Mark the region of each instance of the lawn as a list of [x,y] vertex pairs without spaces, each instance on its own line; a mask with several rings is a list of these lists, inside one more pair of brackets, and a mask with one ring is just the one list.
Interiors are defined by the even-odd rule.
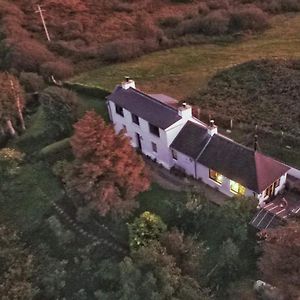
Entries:
[[98,69],[74,77],[71,81],[93,85],[100,85],[111,90],[122,80],[122,76],[128,75],[134,78],[137,82],[137,87],[148,92],[159,92],[168,94],[178,99],[182,99],[190,95],[200,88],[205,87],[209,79],[217,72],[223,69],[231,67],[249,60],[264,58],[300,58],[300,15],[290,14],[273,17],[272,22],[272,27],[262,34],[243,40],[233,43],[228,43],[210,44],[176,48],[164,51],[159,51],[125,63],[110,65],[105,65]]

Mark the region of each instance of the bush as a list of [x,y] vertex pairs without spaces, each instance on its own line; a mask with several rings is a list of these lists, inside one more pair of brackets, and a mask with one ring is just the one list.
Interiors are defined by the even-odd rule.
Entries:
[[48,78],[52,76],[53,75],[55,79],[62,80],[72,76],[74,71],[72,65],[66,62],[62,61],[51,61],[45,63],[41,65],[40,69],[40,73],[46,78]]
[[139,40],[131,40],[128,39],[124,40],[118,40],[105,44],[101,52],[101,56],[104,61],[108,62],[112,62],[125,61],[129,59],[137,57],[143,54],[142,45],[143,42]]
[[258,31],[266,29],[268,26],[268,18],[267,16],[261,9],[254,6],[248,6],[250,7],[245,7],[237,10],[232,13],[230,23],[230,27],[232,31],[246,31],[244,30]]
[[8,41],[8,46],[10,46],[11,50],[9,54],[6,58],[6,64],[13,68],[17,70],[31,72],[38,72],[40,65],[49,60],[54,61],[55,59],[54,55],[43,45],[36,41],[32,39],[24,39],[26,40],[21,40],[17,42],[11,41],[13,40]]
[[42,90],[46,87],[43,77],[37,74],[38,73],[25,72],[21,72],[20,77],[20,82],[21,84],[24,88],[26,92],[31,93],[37,92]]
[[227,33],[229,26],[229,21],[230,19],[227,12],[223,10],[218,10],[210,13],[205,17],[203,19],[201,23],[201,28],[202,32],[206,35],[221,35]]
[[18,171],[20,165],[23,161],[24,157],[24,154],[14,149],[10,148],[4,148],[0,150],[0,178],[4,175],[15,175]]
[[171,17],[167,17],[159,20],[159,25],[162,27],[173,27],[178,25],[180,21],[180,18],[175,16],[169,16]]
[[208,7],[213,10],[223,9],[227,9],[229,8],[229,4],[228,0],[208,0],[207,3]]

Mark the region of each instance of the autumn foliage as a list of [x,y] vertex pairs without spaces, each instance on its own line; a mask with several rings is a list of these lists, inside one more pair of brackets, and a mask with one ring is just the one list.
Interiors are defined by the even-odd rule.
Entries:
[[68,193],[73,199],[77,199],[77,204],[87,205],[97,210],[100,214],[104,216],[108,214],[124,216],[128,215],[137,205],[135,198],[139,193],[148,189],[149,185],[149,180],[146,174],[145,166],[141,158],[136,154],[131,146],[127,137],[122,133],[116,135],[112,126],[106,124],[102,118],[92,111],[86,113],[84,117],[74,125],[75,132],[71,140],[71,144],[75,158],[75,161],[66,169],[66,173],[64,177]]
[[6,73],[0,73],[0,134],[4,135],[7,130],[12,136],[16,135],[15,124],[20,121],[21,128],[25,131],[25,124],[23,118],[23,111],[25,103],[23,90],[17,78],[10,74]]
[[259,268],[263,275],[264,280],[280,289],[286,295],[286,299],[300,299],[300,220],[296,220],[288,223],[286,226],[266,231],[266,237],[263,246],[263,254],[259,262]]

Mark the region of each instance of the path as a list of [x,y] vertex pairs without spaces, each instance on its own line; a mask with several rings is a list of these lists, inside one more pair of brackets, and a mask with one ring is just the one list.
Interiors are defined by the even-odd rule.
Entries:
[[59,215],[69,224],[72,229],[87,239],[91,242],[93,246],[104,246],[110,248],[110,249],[123,255],[127,255],[127,250],[123,247],[122,247],[118,241],[117,237],[109,230],[107,226],[104,225],[99,223],[99,227],[103,230],[111,237],[110,240],[101,237],[101,238],[93,234],[88,232],[79,225],[78,222],[71,218],[58,204],[53,201],[51,203],[54,208]]
[[148,166],[150,170],[150,174],[153,181],[157,183],[164,188],[168,190],[179,191],[177,192],[184,191],[189,191],[192,189],[197,191],[202,192],[206,195],[208,199],[218,205],[223,205],[228,198],[224,195],[215,189],[214,189],[198,180],[195,180],[191,178],[184,178],[176,176],[166,169],[149,159],[145,157],[145,161]]

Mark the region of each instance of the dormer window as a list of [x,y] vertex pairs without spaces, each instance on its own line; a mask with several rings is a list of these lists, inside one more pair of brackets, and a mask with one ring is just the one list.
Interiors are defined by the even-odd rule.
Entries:
[[115,106],[116,110],[116,113],[122,116],[123,118],[124,116],[124,112],[122,107],[116,104]]
[[223,175],[211,169],[209,171],[209,178],[216,182],[216,183],[221,184],[222,184],[223,180]]
[[153,125],[149,123],[149,131],[154,135],[158,137],[160,136],[159,128],[158,127]]
[[133,123],[137,124],[137,125],[141,124],[139,122],[139,117],[137,115],[133,114],[130,115],[132,115],[132,119]]

